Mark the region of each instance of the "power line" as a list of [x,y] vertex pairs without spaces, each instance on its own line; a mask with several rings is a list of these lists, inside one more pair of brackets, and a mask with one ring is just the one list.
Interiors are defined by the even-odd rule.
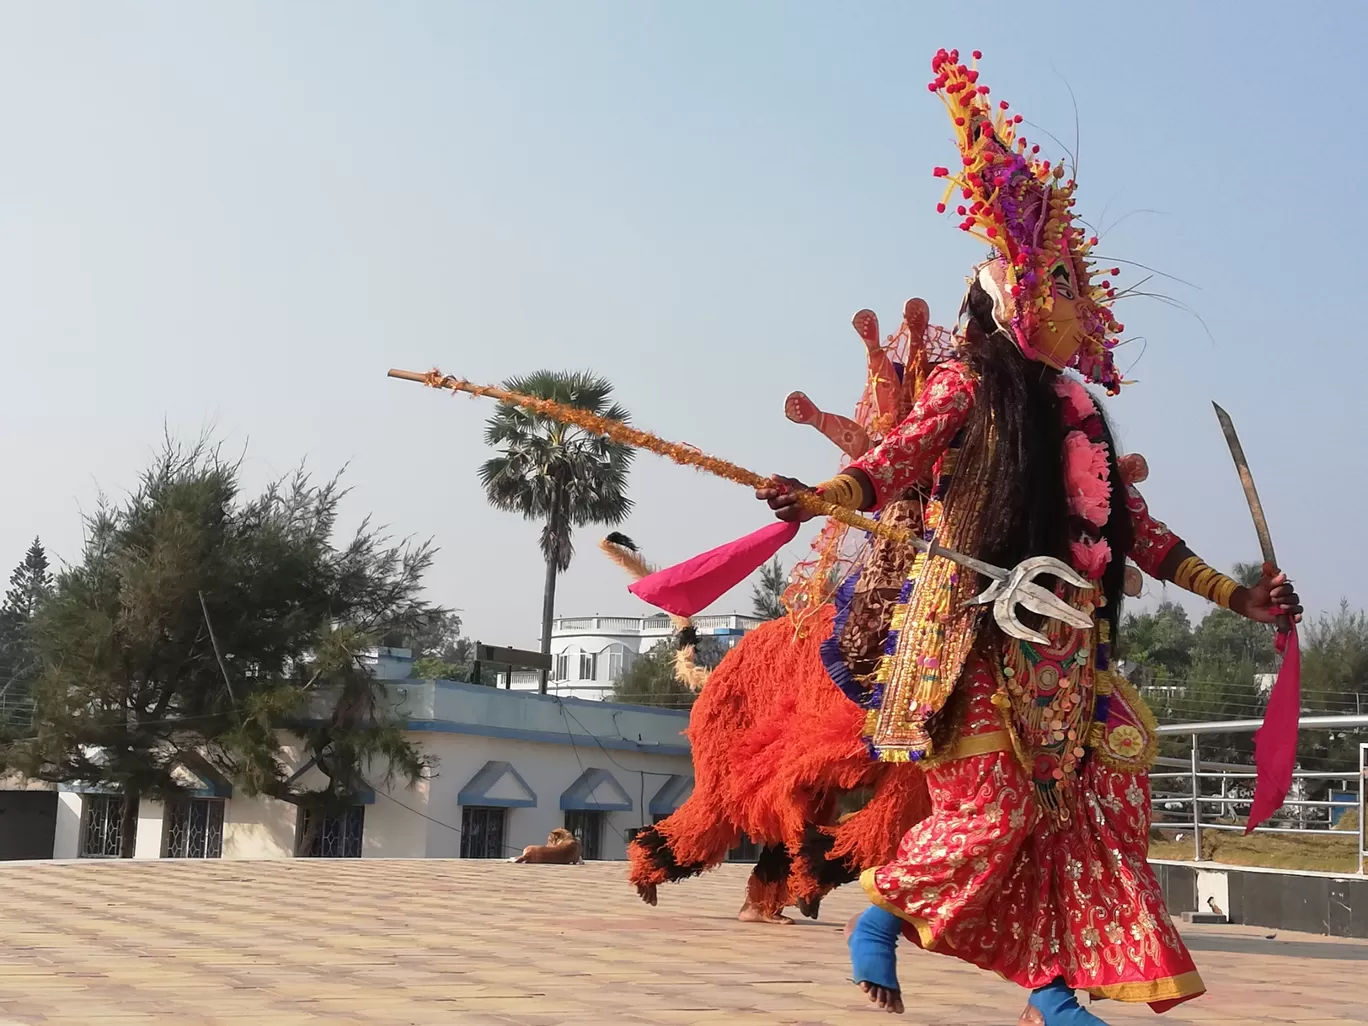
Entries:
[[[455,833],[459,837],[464,837],[463,829],[452,825],[418,810],[383,791],[377,793],[417,816],[440,826]],[[506,852],[511,851],[521,855],[523,850],[502,842],[501,847]]]

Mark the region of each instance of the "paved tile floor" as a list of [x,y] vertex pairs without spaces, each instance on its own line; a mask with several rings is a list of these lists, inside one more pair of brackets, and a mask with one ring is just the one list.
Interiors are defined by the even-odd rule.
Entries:
[[[846,888],[830,898],[819,922],[780,927],[741,925],[732,918],[740,902],[746,869],[734,866],[662,892],[661,908],[645,908],[623,882],[623,864],[560,867],[450,861],[298,861],[274,862],[148,862],[0,865],[0,1024],[136,1024],[292,1026],[306,1024],[549,1026],[560,1024],[866,1024],[883,1021],[845,981],[840,924],[862,904],[857,888]],[[1094,1006],[1115,1023],[1247,1024],[1294,1023],[1310,1026],[1368,1023],[1368,944],[1243,929],[1198,927],[1187,932],[1212,993],[1157,1020],[1143,1007]],[[1024,997],[1015,987],[943,956],[907,950],[901,975],[909,993],[909,1024],[1014,1024]]]

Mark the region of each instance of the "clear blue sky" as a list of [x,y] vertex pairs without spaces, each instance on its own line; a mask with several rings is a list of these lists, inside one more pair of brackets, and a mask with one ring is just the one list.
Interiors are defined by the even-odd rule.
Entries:
[[[533,644],[541,601],[536,527],[487,509],[475,478],[486,406],[385,379],[391,365],[493,380],[541,367],[590,368],[611,376],[638,423],[765,471],[818,479],[833,469],[835,449],[782,417],[783,396],[799,387],[829,409],[848,411],[862,385],[862,352],[848,319],[867,305],[891,328],[908,296],[925,296],[937,321],[952,320],[976,248],[933,210],[939,192],[930,168],[954,160],[944,112],[925,86],[937,47],[982,48],[984,81],[1072,148],[1078,102],[1081,213],[1109,225],[1104,252],[1156,267],[1200,286],[1164,285],[1206,321],[1142,299],[1122,308],[1122,320],[1148,339],[1131,388],[1111,405],[1125,447],[1150,459],[1149,503],[1215,565],[1257,556],[1255,537],[1209,401],[1217,398],[1237,419],[1282,557],[1312,609],[1366,603],[1364,429],[1359,396],[1368,368],[1362,327],[1364,202],[1361,51],[1368,11],[1361,3],[1092,5],[1046,19],[1007,4],[741,2],[643,3],[49,2],[0,8],[0,419],[7,501],[0,505],[0,565],[13,565],[36,533],[62,558],[78,555],[81,510],[130,487],[166,425],[187,435],[209,426],[246,451],[253,486],[305,458],[322,473],[349,463],[350,509],[442,545],[431,593],[465,612],[470,634],[495,643]],[[638,511],[626,528],[656,561],[675,561],[761,524],[766,516],[745,492],[644,457],[632,481]],[[557,606],[565,614],[642,611],[584,532]],[[749,608],[743,589],[720,606]]]

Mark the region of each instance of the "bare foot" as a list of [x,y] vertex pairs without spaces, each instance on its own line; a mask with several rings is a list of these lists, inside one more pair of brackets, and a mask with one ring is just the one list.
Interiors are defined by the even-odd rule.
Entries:
[[899,991],[883,988],[867,982],[862,982],[858,985],[871,1003],[881,1010],[894,1014],[903,1014],[905,1010]]
[[748,903],[738,913],[738,921],[748,923],[762,923],[774,925],[791,925],[793,920],[779,913],[767,912]]
[[1044,1026],[1044,1019],[1042,1013],[1028,1002],[1026,1007],[1019,1017],[1018,1026]]
[[790,393],[785,402],[785,415],[792,422],[804,425],[815,425],[821,412],[812,401],[801,391]]
[[852,319],[853,326],[867,347],[872,349],[880,346],[880,342],[878,320],[873,311],[866,309],[858,312]]
[[[902,1014],[906,1011],[899,991],[877,986],[868,982],[860,982],[858,985],[869,1001],[881,1010],[887,1011],[891,1014]],[[844,928],[844,937],[848,941],[861,915],[857,914],[849,920]]]
[[657,906],[658,897],[656,884],[641,884],[637,887],[639,895],[644,902],[653,907]]

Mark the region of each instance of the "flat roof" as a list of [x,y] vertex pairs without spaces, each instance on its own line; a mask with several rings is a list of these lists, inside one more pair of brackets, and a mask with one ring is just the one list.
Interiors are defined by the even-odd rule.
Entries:
[[[823,903],[820,920],[781,927],[737,923],[749,865],[730,865],[683,884],[661,888],[658,908],[645,906],[625,880],[623,863],[553,866],[472,860],[297,859],[272,861],[183,860],[0,864],[0,934],[6,946],[0,973],[0,1022],[136,1023],[142,1026],[237,1023],[271,1026],[486,1024],[490,1026],[693,1026],[699,1024],[862,1026],[883,1022],[849,982],[841,925],[867,904],[857,886],[842,887]],[[1317,1024],[1366,1021],[1368,1002],[1362,986],[1368,943],[1242,928],[1183,926],[1211,993],[1164,1016],[1176,1024]],[[1013,1023],[1025,1004],[1024,990],[949,957],[901,945],[899,968],[913,998],[907,1022],[943,1024]],[[1110,1002],[1093,1008],[1113,1022],[1159,1021],[1144,1006],[1126,1009]]]

